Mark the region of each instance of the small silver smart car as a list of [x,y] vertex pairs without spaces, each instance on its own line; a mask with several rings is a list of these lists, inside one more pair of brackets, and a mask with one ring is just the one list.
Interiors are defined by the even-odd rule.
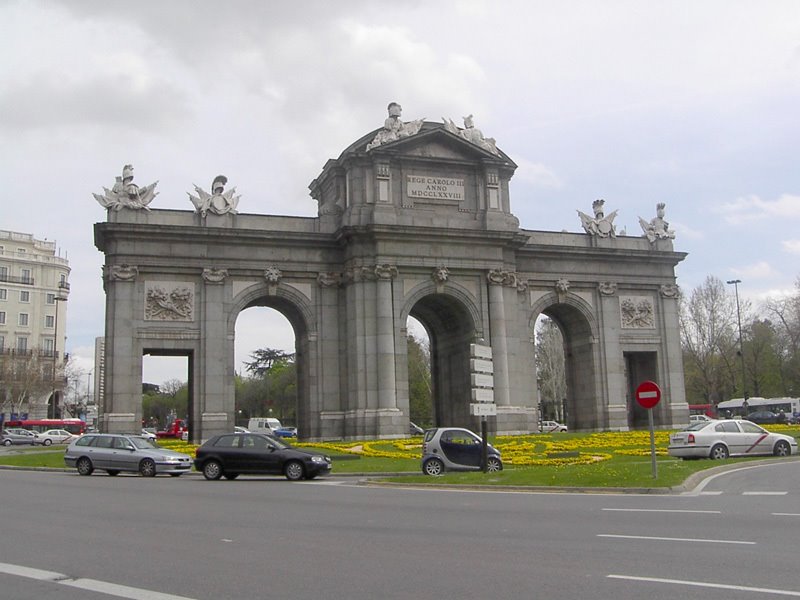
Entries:
[[[441,475],[445,470],[462,471],[480,470],[481,466],[482,444],[482,438],[467,429],[452,427],[444,427],[425,430],[422,454],[422,472],[431,476]],[[487,471],[494,472],[502,470],[503,466],[500,453],[490,443],[487,447]]]

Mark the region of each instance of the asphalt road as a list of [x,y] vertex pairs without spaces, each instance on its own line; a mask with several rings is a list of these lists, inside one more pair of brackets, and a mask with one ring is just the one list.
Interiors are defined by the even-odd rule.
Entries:
[[800,558],[797,541],[800,530],[800,460],[785,460],[769,466],[728,472],[682,495],[641,495],[497,492],[366,487],[344,478],[290,484],[282,478],[242,477],[235,481],[208,482],[198,477],[144,479],[137,476],[79,476],[71,473],[0,471],[0,598],[61,600],[131,598],[146,600],[271,598],[364,600],[421,598],[498,599],[514,598],[648,600],[684,598],[723,599],[800,597]]

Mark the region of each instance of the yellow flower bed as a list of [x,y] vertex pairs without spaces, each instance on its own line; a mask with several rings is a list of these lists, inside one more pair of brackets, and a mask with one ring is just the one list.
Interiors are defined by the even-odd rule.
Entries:
[[[574,438],[560,434],[535,434],[516,436],[497,436],[492,443],[501,453],[505,464],[519,466],[555,466],[595,464],[611,459],[614,455],[650,457],[650,431],[629,431],[596,433]],[[297,442],[294,446],[326,450],[335,453],[355,454],[360,456],[393,459],[421,459],[422,445],[419,437],[394,440],[371,440],[360,442],[347,441],[335,442]],[[159,446],[194,456],[198,446],[179,440],[167,439],[158,441]],[[666,456],[670,431],[655,431],[656,455]],[[785,430],[789,433],[799,430],[797,426],[771,426],[770,429]]]

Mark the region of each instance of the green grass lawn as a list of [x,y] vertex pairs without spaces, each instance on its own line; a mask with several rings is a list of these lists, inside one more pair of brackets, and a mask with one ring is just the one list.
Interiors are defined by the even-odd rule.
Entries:
[[[756,460],[751,458],[720,461],[702,460],[684,461],[667,456],[668,432],[656,431],[657,477],[653,477],[648,432],[628,432],[544,434],[521,436],[501,436],[490,440],[503,454],[504,470],[496,473],[448,473],[434,479],[421,473],[421,437],[399,440],[383,440],[297,444],[303,448],[318,450],[332,456],[333,472],[338,474],[361,473],[376,475],[387,474],[382,479],[390,482],[506,486],[537,486],[605,488],[667,488],[680,485],[693,473],[721,465]],[[15,448],[16,452],[0,456],[0,465],[64,468],[63,449]],[[160,444],[193,456],[196,447],[176,440]],[[800,427],[774,427],[774,430],[800,438]]]

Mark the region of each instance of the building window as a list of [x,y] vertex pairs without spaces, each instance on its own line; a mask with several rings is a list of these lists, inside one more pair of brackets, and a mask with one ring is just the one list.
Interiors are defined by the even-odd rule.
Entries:
[[30,282],[32,278],[31,275],[31,270],[29,269],[21,269],[21,278],[23,282]]
[[52,339],[48,338],[44,339],[44,349],[46,354],[51,356],[54,355],[55,350],[54,345],[54,340]]
[[4,266],[0,266],[0,280],[4,281],[8,281],[8,267]]
[[6,312],[4,311],[0,311],[0,325],[5,324],[6,322]]
[[0,352],[3,352],[5,348],[5,341],[4,336],[0,335]]
[[28,291],[20,291],[20,302],[29,303],[30,301],[30,292]]
[[46,315],[45,318],[45,327],[48,328],[54,328],[54,324],[55,318],[53,315]]
[[17,351],[24,352],[28,351],[27,350],[27,341],[28,341],[26,337],[18,337],[16,341],[17,341],[16,347]]
[[55,294],[53,293],[47,293],[46,296],[46,304],[51,305],[55,304]]
[[29,314],[27,313],[19,313],[18,325],[21,326],[28,326],[29,322]]
[[0,300],[4,300],[3,301],[7,300],[7,289],[5,288],[0,288]]

